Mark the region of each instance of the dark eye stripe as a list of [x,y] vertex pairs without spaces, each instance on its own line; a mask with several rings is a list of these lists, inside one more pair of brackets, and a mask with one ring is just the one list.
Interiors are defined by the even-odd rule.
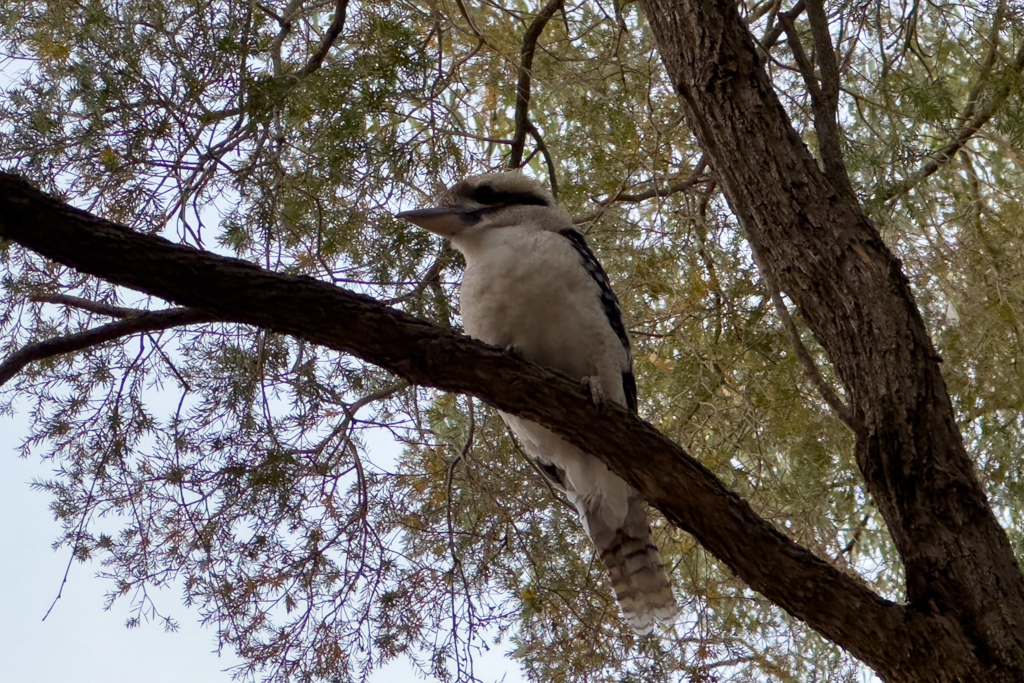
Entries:
[[474,189],[472,193],[472,199],[480,204],[489,205],[530,205],[549,206],[547,197],[529,192],[517,192],[497,191],[491,185],[483,184]]

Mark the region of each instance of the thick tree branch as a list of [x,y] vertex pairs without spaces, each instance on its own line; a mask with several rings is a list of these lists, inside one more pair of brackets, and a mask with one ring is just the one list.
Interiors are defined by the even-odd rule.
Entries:
[[[500,409],[542,423],[607,462],[614,471],[627,479],[673,523],[692,535],[754,589],[855,653],[877,653],[865,661],[898,661],[909,667],[909,656],[934,638],[957,632],[955,623],[886,601],[779,532],[680,447],[622,407],[610,402],[597,407],[578,383],[498,349],[419,320],[365,297],[307,277],[272,273],[247,262],[203,252],[156,237],[137,233],[70,207],[35,190],[18,177],[0,173],[0,236],[77,270],[201,311],[215,319],[257,326],[355,355],[417,384],[475,396]],[[933,655],[935,667],[943,666],[945,654],[941,650]]]
[[732,0],[640,0],[690,125],[715,169],[726,196],[769,275],[795,304],[829,357],[859,424],[856,459],[905,565],[907,598],[915,609],[945,618],[950,627],[941,644],[917,643],[897,660],[874,644],[866,650],[825,633],[875,668],[884,679],[907,681],[996,681],[1008,683],[1024,680],[1024,641],[1019,623],[1024,610],[1024,581],[1006,536],[993,514],[964,447],[936,355],[901,266],[855,201],[837,189],[821,171],[790,122],[759,59],[756,47]]
[[185,308],[176,308],[159,311],[138,312],[111,323],[86,331],[29,344],[12,354],[0,364],[0,386],[2,386],[31,362],[88,348],[112,340],[140,333],[167,329],[192,324],[216,321],[217,317],[211,313]]
[[524,35],[520,54],[519,75],[516,94],[515,126],[508,166],[514,169],[521,167],[526,138],[530,131],[532,125],[529,119],[529,106],[531,94],[532,65],[538,40],[547,23],[562,5],[562,0],[550,0],[536,16]]

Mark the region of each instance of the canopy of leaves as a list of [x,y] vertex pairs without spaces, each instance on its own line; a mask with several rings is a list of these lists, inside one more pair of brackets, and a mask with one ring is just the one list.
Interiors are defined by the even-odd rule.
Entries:
[[[35,364],[4,387],[2,408],[29,407],[32,431],[24,451],[49,457],[59,473],[46,483],[70,553],[100,562],[113,599],[131,600],[141,616],[169,619],[174,606],[153,604],[146,590],[173,583],[247,664],[238,674],[267,680],[360,680],[379,664],[404,654],[439,680],[472,680],[474,653],[503,640],[532,681],[623,680],[847,681],[862,674],[858,663],[743,586],[683,533],[656,521],[656,534],[685,610],[674,630],[640,640],[622,623],[604,574],[569,505],[534,472],[496,415],[466,399],[417,389],[355,359],[256,329],[208,324],[129,338]],[[506,167],[513,141],[523,39],[543,5],[531,3],[124,0],[7,0],[0,7],[3,77],[0,83],[0,162],[88,210],[171,239],[360,290],[436,323],[456,327],[460,260],[438,241],[391,218],[398,209],[421,206],[461,176]],[[643,18],[631,3],[561,3],[541,32],[533,58],[525,171],[549,183],[594,246],[620,295],[634,345],[642,416],[675,439],[795,540],[897,600],[901,567],[852,460],[852,436],[807,377],[790,333],[800,336],[830,384],[827,359],[778,307],[677,105]],[[1022,327],[1024,320],[1022,16],[1007,3],[873,2],[826,2],[841,75],[840,118],[847,169],[874,220],[903,261],[942,358],[966,439],[994,506],[1016,548],[1024,531]],[[93,327],[125,314],[115,307],[162,307],[8,245],[1,247],[5,293],[0,311],[3,350]],[[743,10],[794,123],[815,149],[807,75],[817,61],[801,6],[748,1]],[[102,515],[115,515],[121,532],[106,536],[94,528]],[[781,12],[795,19],[787,40]]]

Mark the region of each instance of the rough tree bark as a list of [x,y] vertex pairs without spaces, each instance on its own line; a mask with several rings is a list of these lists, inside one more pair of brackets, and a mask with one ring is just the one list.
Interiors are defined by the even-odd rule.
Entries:
[[131,231],[72,208],[42,194],[14,176],[0,174],[0,236],[80,270],[194,309],[214,319],[260,326],[352,354],[422,385],[472,394],[501,409],[539,421],[607,461],[672,522],[687,531],[756,590],[871,666],[886,681],[1024,681],[1024,652],[1018,615],[1024,615],[1024,582],[1005,536],[992,514],[962,444],[936,356],[899,265],[852,197],[835,190],[790,125],[733,3],[727,0],[641,0],[684,108],[764,268],[796,304],[835,365],[857,426],[857,459],[907,568],[907,605],[888,602],[790,540],[756,514],[678,446],[618,406],[595,407],[575,383],[495,349],[432,326],[369,299],[311,279],[270,273],[245,262],[212,255]]
[[[650,22],[664,62],[690,124],[719,177],[725,193],[763,267],[796,304],[835,367],[858,425],[856,456],[868,488],[883,515],[905,567],[908,606],[923,613],[947,616],[969,644],[964,652],[948,656],[961,662],[954,668],[929,674],[881,662],[875,668],[888,680],[915,681],[955,680],[1024,681],[1024,581],[1006,536],[994,517],[962,443],[936,354],[900,266],[854,198],[830,182],[791,125],[759,60],[752,38],[731,0],[640,0]],[[935,642],[927,649],[952,648],[954,643]],[[929,657],[928,651],[913,654],[910,661]]]

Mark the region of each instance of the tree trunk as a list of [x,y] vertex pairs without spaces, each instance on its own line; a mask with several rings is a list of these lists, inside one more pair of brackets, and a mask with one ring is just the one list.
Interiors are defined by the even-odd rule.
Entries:
[[[924,643],[903,662],[887,660],[869,652],[851,650],[890,681],[1024,681],[1024,582],[1006,536],[992,513],[961,439],[936,354],[901,267],[854,199],[830,183],[792,127],[760,62],[751,37],[732,0],[640,0],[688,120],[707,154],[762,266],[795,303],[834,365],[857,424],[857,461],[870,492],[883,515],[905,567],[907,605],[914,611],[943,617],[951,626],[949,642]],[[944,649],[949,660],[935,669],[937,651]]]

